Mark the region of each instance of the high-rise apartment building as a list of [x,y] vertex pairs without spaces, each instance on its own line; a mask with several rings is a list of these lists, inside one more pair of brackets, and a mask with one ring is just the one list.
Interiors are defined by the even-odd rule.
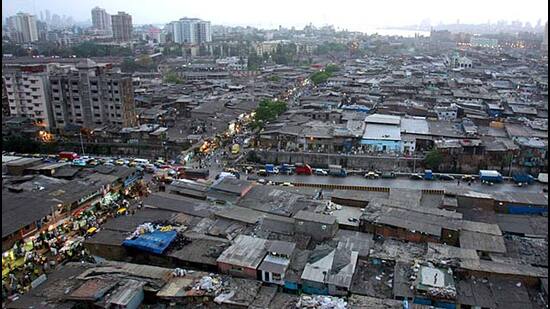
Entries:
[[36,16],[25,13],[19,13],[16,15],[8,18],[8,26],[10,37],[13,41],[20,43],[24,43],[33,42],[38,40],[38,36],[37,23]]
[[170,24],[169,30],[172,34],[174,42],[178,43],[191,44],[200,44],[212,41],[210,22],[194,18],[183,18]]
[[204,21],[200,20],[196,25],[196,32],[197,42],[200,43],[211,42],[212,40],[211,29],[211,25],[209,21]]
[[131,41],[132,37],[133,28],[132,23],[132,16],[124,12],[118,12],[118,15],[112,15],[111,18],[112,29],[113,33],[113,37],[116,41],[121,42],[126,42]]
[[97,7],[96,7],[91,10],[92,20],[92,24],[94,29],[99,30],[111,31],[112,26],[111,25],[111,16],[105,11],[107,10]]
[[88,59],[77,64],[76,69],[66,68],[53,71],[50,75],[53,117],[56,127],[62,128],[68,125],[75,125],[88,128],[93,128],[106,125],[115,125],[123,127],[133,126],[136,122],[136,115],[132,79],[130,75],[111,71],[107,66],[99,65]]
[[10,116],[17,116],[27,118],[37,125],[49,130],[53,128],[53,119],[49,95],[49,83],[47,66],[43,65],[5,65],[2,74],[8,102]]

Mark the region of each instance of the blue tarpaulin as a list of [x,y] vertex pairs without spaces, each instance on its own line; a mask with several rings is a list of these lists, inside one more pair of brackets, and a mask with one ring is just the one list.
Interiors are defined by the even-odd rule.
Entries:
[[134,239],[124,240],[123,242],[123,246],[135,248],[141,250],[158,254],[162,254],[170,244],[175,238],[178,232],[174,231],[162,232],[158,230],[153,232],[144,234]]

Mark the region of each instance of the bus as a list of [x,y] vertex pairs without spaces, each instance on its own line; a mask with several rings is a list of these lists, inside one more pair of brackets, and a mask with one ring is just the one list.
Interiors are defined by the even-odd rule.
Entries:
[[58,155],[59,159],[64,159],[71,160],[71,161],[76,159],[78,158],[78,154],[74,152],[60,152]]

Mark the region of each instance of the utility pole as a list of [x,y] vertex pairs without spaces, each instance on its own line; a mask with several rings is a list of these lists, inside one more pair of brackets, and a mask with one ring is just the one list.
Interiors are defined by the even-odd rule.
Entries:
[[80,130],[79,132],[80,141],[81,145],[82,155],[84,156],[85,154],[83,142],[82,136],[82,132]]
[[510,159],[509,171],[509,175],[507,176],[511,177],[512,173],[512,165],[515,158],[515,156],[512,156],[511,161]]

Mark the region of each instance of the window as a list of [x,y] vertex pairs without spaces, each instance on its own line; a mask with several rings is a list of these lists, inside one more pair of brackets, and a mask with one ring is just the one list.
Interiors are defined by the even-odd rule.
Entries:
[[75,115],[76,117],[80,117],[83,115],[80,113],[76,113]]
[[99,114],[94,114],[94,117],[98,117],[98,118],[102,116]]
[[59,117],[63,116],[62,115],[62,113],[56,113],[55,115]]

